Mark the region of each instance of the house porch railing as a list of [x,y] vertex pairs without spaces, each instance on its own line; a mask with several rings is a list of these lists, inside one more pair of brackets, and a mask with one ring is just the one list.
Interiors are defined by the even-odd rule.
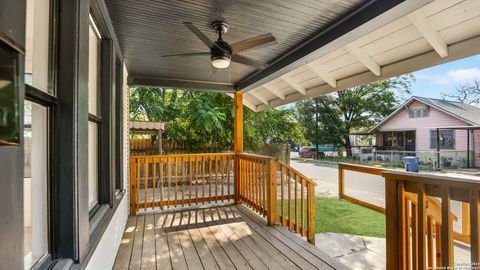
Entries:
[[[446,269],[454,266],[454,240],[470,246],[471,262],[478,263],[480,258],[479,243],[479,202],[480,182],[473,180],[443,177],[442,176],[400,172],[381,168],[342,163],[338,165],[339,175],[339,197],[352,202],[386,214],[387,265],[387,269]],[[365,198],[359,198],[348,192],[345,186],[353,184],[353,178],[358,177],[358,173],[372,175],[372,181],[380,181],[385,190],[385,201],[383,205],[365,201]]]
[[277,159],[272,157],[243,153],[214,153],[210,154],[190,154],[146,156],[130,156],[130,214],[135,215],[139,212],[151,209],[171,209],[213,203],[235,203],[244,204],[260,215],[266,218],[269,225],[280,224],[292,231],[307,237],[310,244],[315,242],[314,191],[315,182]]

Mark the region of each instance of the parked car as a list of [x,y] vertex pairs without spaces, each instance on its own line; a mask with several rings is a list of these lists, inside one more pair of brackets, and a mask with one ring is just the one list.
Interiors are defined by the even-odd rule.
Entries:
[[313,150],[307,147],[302,147],[298,152],[300,157],[305,158],[316,158],[317,154],[316,155],[315,150]]

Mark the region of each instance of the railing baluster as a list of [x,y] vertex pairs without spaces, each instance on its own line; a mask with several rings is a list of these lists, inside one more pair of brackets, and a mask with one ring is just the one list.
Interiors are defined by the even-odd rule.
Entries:
[[175,173],[174,186],[174,205],[176,208],[177,204],[177,199],[178,187],[179,175],[178,177],[179,169],[179,164],[178,157],[175,157],[174,162]]
[[281,214],[280,221],[284,227],[285,225],[286,227],[284,208],[284,188],[285,172],[285,168],[282,164],[281,167],[281,175],[280,179],[281,195],[281,210],[280,208]]
[[412,265],[413,265],[415,269],[418,265],[418,228],[417,224],[418,220],[417,215],[418,214],[417,209],[417,205],[412,202],[412,208],[411,206],[412,216]]
[[442,244],[441,242],[442,248],[442,266],[446,266],[453,267],[454,262],[453,253],[453,219],[451,214],[451,208],[450,187],[443,187],[442,190]]
[[[405,268],[409,268],[411,264],[411,253],[410,255],[411,247],[411,243],[410,238],[411,240],[410,227],[411,222],[410,209],[410,204],[411,206],[409,199],[403,194],[401,194],[402,198],[403,198],[404,210],[402,211],[403,217],[403,221],[402,228],[403,234],[401,237],[404,244],[403,243],[404,249],[403,247],[402,251],[404,255],[404,263],[407,267]],[[399,193],[403,192],[400,189]]]
[[153,158],[152,161],[152,175],[152,183],[153,187],[152,198],[152,209],[154,209],[156,201],[156,182],[157,184],[156,176],[157,158]]
[[303,178],[300,177],[301,185],[300,189],[301,195],[301,229],[301,235],[304,236],[305,234],[304,213],[305,210],[304,205],[304,182]]
[[428,216],[430,217],[427,217],[427,241],[428,251],[427,249],[428,266],[429,268],[434,269],[434,264],[433,266],[434,258],[433,240],[434,234],[433,236],[434,228],[434,223],[432,217]]
[[160,186],[160,194],[159,198],[160,202],[160,207],[163,207],[163,199],[164,193],[163,189],[164,183],[164,174],[163,170],[164,166],[164,161],[161,157],[159,160],[159,179],[160,183],[159,188]]
[[288,173],[287,181],[288,185],[288,226],[291,231],[293,231],[293,222],[291,213],[292,207],[291,202],[292,204],[291,195],[291,176],[289,171]]
[[202,166],[201,164],[202,178],[202,204],[206,203],[205,202],[205,174],[206,176],[205,167],[206,167],[205,164],[204,156],[202,156],[201,160]]
[[170,189],[171,191],[171,159],[169,158],[167,158],[167,206],[170,207],[171,203],[171,194]]
[[227,164],[226,162],[227,178],[227,194],[229,198],[231,194],[230,185],[230,168],[231,168],[230,164],[230,160],[229,156],[227,156],[226,160]]
[[218,157],[219,156],[215,155],[215,202],[218,202],[218,167],[219,163],[218,161]]
[[220,198],[221,202],[224,202],[224,164],[225,166],[224,159],[224,155],[220,156],[220,161],[219,163],[220,169],[221,183],[220,181],[221,188],[220,192],[221,194]]
[[437,268],[441,266],[442,264],[442,251],[441,245],[442,243],[441,226],[440,224],[436,224],[435,227],[435,241],[436,259],[436,266]]
[[295,232],[299,233],[299,229],[298,224],[299,226],[298,217],[299,219],[298,210],[298,198],[297,194],[298,186],[298,177],[296,173],[294,175],[294,194],[295,210],[294,216],[295,214],[295,227],[294,225]]
[[209,194],[208,192],[209,198],[207,199],[211,200],[212,194],[212,188],[213,180],[212,175],[213,177],[212,162],[212,158],[210,157],[208,157],[209,169]]
[[196,174],[195,181],[195,202],[197,206],[198,204],[198,180],[199,176],[198,174],[200,166],[199,165],[198,156],[195,156],[195,176]]
[[144,166],[145,170],[144,179],[144,201],[143,203],[144,209],[145,212],[147,208],[148,196],[148,185],[149,167],[149,158],[145,158]]
[[181,157],[180,164],[180,166],[182,174],[180,179],[181,183],[181,190],[182,188],[181,195],[181,201],[183,207],[184,205],[184,198],[185,188],[184,184],[185,180],[185,164],[184,157]]
[[189,165],[189,199],[189,204],[192,204],[192,200],[193,186],[193,174],[194,168],[193,164],[194,162],[194,158],[190,157],[188,161]]
[[427,220],[426,212],[426,208],[427,200],[425,192],[425,184],[418,184],[418,194],[417,192],[418,200],[417,198],[418,205],[417,211],[418,211],[417,218],[418,216],[418,242],[417,240],[418,246],[417,251],[418,265],[418,269],[426,269],[427,264],[426,257],[426,245],[425,241],[426,229],[426,218]]
[[471,258],[471,262],[476,263],[480,263],[480,237],[479,233],[480,221],[480,207],[479,190],[470,191],[470,226]]
[[140,206],[140,185],[141,167],[141,159],[138,159],[137,162],[137,178],[136,184],[137,188],[136,199],[137,210]]

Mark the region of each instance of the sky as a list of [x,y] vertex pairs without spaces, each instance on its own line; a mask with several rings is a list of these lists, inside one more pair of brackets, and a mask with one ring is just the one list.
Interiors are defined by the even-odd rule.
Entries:
[[442,98],[442,93],[449,94],[455,93],[455,89],[460,86],[467,84],[475,79],[480,80],[480,55],[470,57],[440,65],[418,71],[413,73],[415,76],[416,80],[412,85],[412,95],[435,98]]

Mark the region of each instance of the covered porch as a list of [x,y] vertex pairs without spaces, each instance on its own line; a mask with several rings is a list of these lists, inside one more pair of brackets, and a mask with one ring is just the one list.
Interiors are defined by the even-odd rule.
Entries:
[[237,205],[225,205],[214,207],[202,207],[188,210],[147,213],[129,217],[115,263],[114,269],[171,269],[348,269],[314,246],[307,243],[303,239],[280,226],[268,226],[264,220],[246,207]]
[[[0,53],[1,57],[0,90],[7,93],[8,126],[12,134],[2,134],[0,153],[1,206],[0,240],[0,269],[146,269],[165,268],[340,269],[345,268],[315,247],[315,181],[275,158],[244,153],[243,106],[256,112],[430,67],[480,53],[480,6],[476,0],[401,0],[379,1],[364,0],[272,1],[220,1],[54,0],[34,1],[0,0]],[[470,230],[467,236],[473,265],[480,263],[480,183],[472,180],[394,172],[374,172],[384,177],[387,252],[386,269],[419,269],[454,266],[451,201],[456,200],[468,205]],[[222,92],[234,98],[233,152],[178,155],[129,156],[129,87],[135,86]],[[38,123],[44,134],[36,144],[44,147],[34,161],[42,173],[31,174],[45,186],[37,194],[48,195],[39,203],[25,203],[28,193],[23,190],[25,142],[22,137],[25,100],[43,107],[44,114]],[[32,216],[28,207],[43,220],[38,239],[29,236],[24,216]],[[431,217],[427,217],[428,197],[442,198],[434,233]],[[25,264],[25,251],[32,250],[40,245],[36,259]],[[23,67],[34,50],[33,71]],[[433,249],[433,239],[442,244]],[[188,53],[192,58],[175,57]]]

